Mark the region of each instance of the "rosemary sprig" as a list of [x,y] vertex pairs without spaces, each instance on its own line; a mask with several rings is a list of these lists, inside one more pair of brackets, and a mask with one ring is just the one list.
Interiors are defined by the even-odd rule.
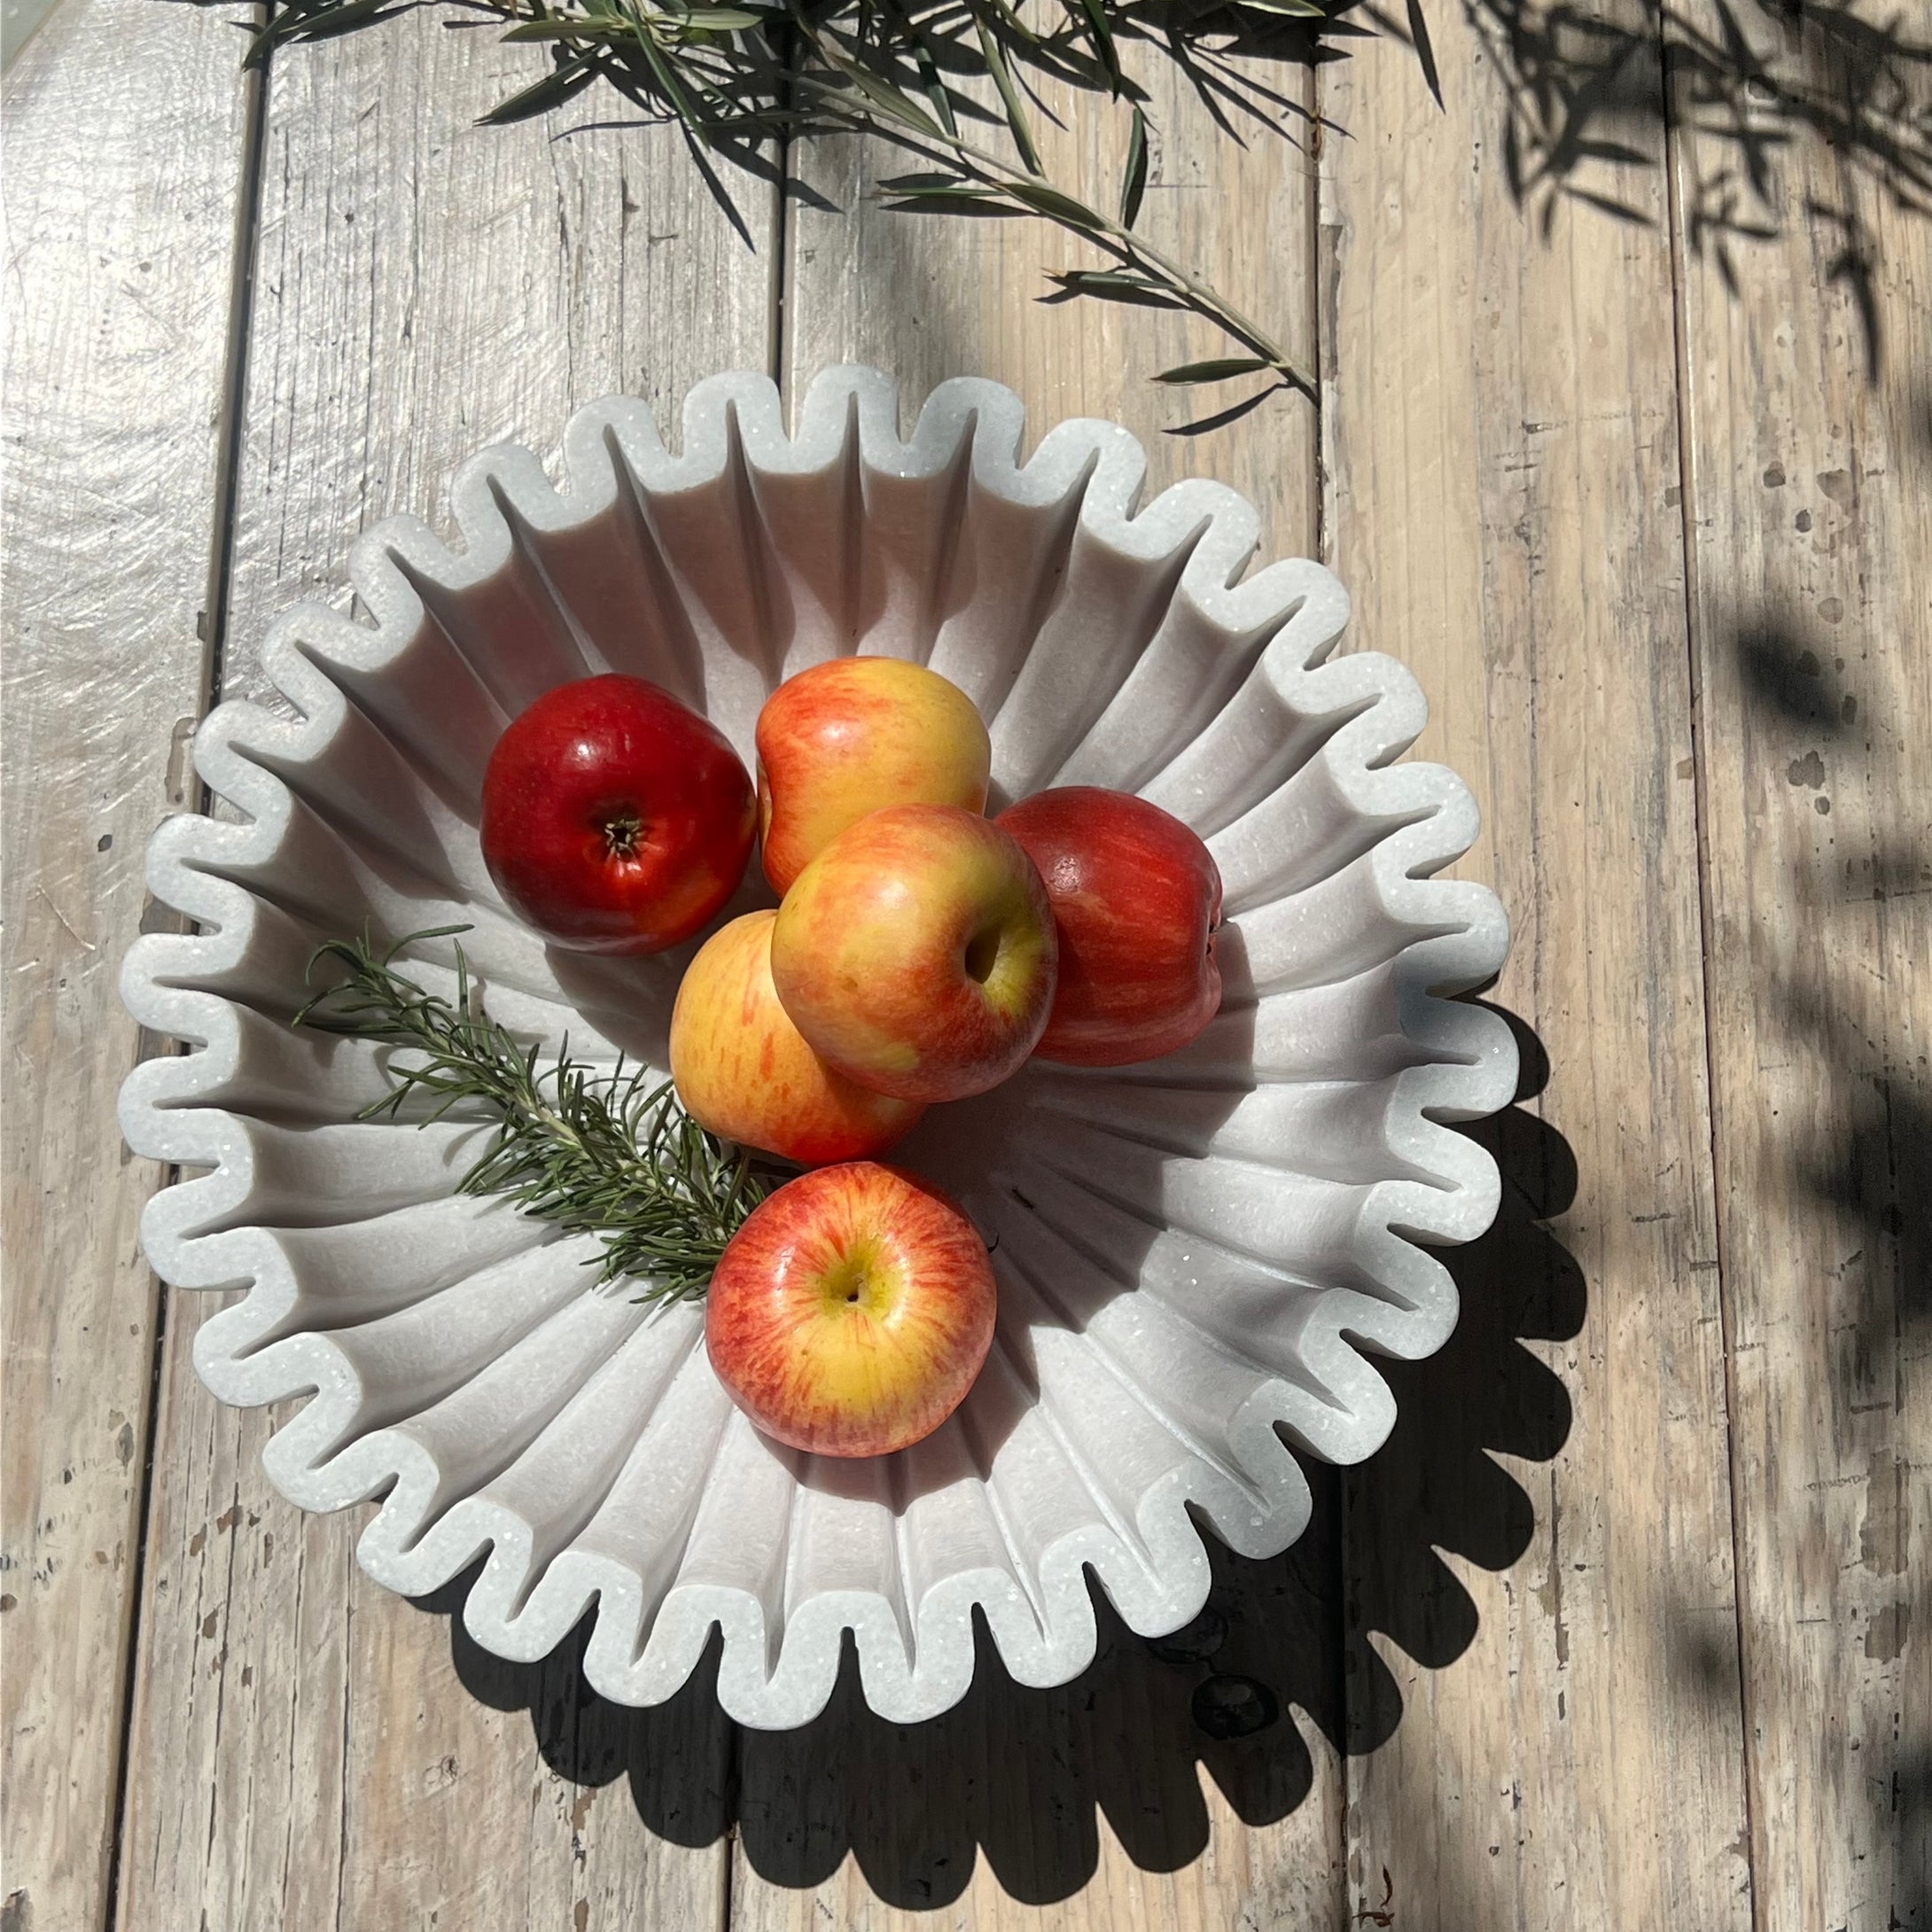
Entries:
[[406,946],[470,930],[454,925],[411,934],[378,955],[366,939],[331,939],[311,955],[308,978],[326,960],[344,967],[347,977],[303,1005],[292,1023],[408,1050],[387,1064],[393,1090],[361,1110],[358,1118],[394,1118],[414,1095],[432,1101],[421,1126],[472,1106],[496,1121],[487,1148],[458,1184],[463,1194],[505,1194],[526,1213],[602,1239],[599,1284],[630,1276],[643,1286],[641,1299],[663,1303],[701,1298],[726,1244],[768,1190],[744,1153],[717,1140],[684,1112],[669,1081],[648,1086],[645,1068],[605,1073],[570,1058],[566,1039],[554,1063],[540,1064],[540,1046],[524,1047],[477,1006],[461,945],[456,945],[456,1001],[424,990],[393,965]]

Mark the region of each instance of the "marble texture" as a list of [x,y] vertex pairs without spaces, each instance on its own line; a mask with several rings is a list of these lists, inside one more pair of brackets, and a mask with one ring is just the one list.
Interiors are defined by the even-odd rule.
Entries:
[[[1020,403],[990,382],[943,384],[902,440],[893,386],[873,370],[839,368],[814,382],[788,438],[777,391],[763,376],[721,375],[692,390],[674,455],[640,401],[594,404],[567,425],[560,492],[526,449],[486,450],[453,483],[456,550],[404,518],[370,529],[351,553],[356,615],[302,604],[276,623],[262,659],[287,705],[223,705],[196,738],[198,767],[241,819],[171,818],[151,842],[149,884],[200,930],[140,938],[123,965],[123,997],[141,1023],[193,1048],[136,1069],[120,1110],[131,1147],[199,1172],[154,1197],[142,1235],[166,1282],[230,1297],[199,1336],[197,1368],[222,1401],[258,1404],[314,1391],[267,1451],[270,1476],[300,1507],[327,1510],[380,1497],[358,1547],[370,1575],[410,1594],[435,1589],[487,1554],[463,1613],[478,1640],[505,1657],[540,1657],[596,1604],[585,1671],[604,1695],[635,1704],[668,1697],[721,1627],[721,1702],[740,1722],[788,1727],[823,1707],[850,1627],[869,1703],[900,1722],[947,1709],[970,1682],[975,1604],[1020,1682],[1064,1682],[1093,1656],[1087,1566],[1132,1627],[1156,1635],[1196,1614],[1210,1579],[1190,1502],[1234,1549],[1272,1554],[1305,1527],[1309,1493],[1289,1448],[1350,1462],[1382,1443],[1394,1411],[1371,1357],[1427,1355],[1454,1325],[1455,1289],[1430,1248],[1481,1235],[1498,1204],[1494,1164],[1453,1126],[1508,1103],[1515,1044],[1499,1017],[1445,997],[1489,979],[1507,944],[1503,910],[1487,888],[1436,877],[1475,837],[1475,806],[1452,772],[1397,760],[1426,716],[1414,681],[1387,656],[1336,653],[1349,607],[1334,576],[1305,560],[1254,571],[1255,513],[1232,491],[1196,479],[1139,507],[1144,455],[1117,425],[1062,423],[1022,464]],[[734,1410],[708,1369],[696,1308],[652,1313],[581,1268],[594,1244],[454,1192],[480,1129],[354,1120],[387,1087],[378,1048],[289,1031],[308,954],[323,937],[456,924],[491,1012],[515,1031],[597,1059],[639,1055],[658,1066],[683,950],[643,962],[593,962],[549,949],[503,909],[479,861],[475,828],[481,769],[505,720],[556,682],[609,668],[650,676],[708,713],[749,760],[757,708],[778,679],[828,656],[862,649],[927,661],[968,690],[990,722],[995,807],[1042,785],[1085,782],[1139,791],[1205,837],[1227,882],[1225,1009],[1196,1042],[1158,1063],[1094,1073],[1036,1065],[990,1096],[934,1111],[896,1155],[956,1191],[993,1244],[1001,1312],[995,1350],[962,1410],[930,1440],[893,1458],[842,1465],[770,1445]],[[448,941],[420,945],[409,970],[447,990]]]

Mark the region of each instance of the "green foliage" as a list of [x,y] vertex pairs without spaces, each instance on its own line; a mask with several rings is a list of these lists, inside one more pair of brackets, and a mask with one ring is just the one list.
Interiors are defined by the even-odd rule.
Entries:
[[630,1276],[643,1285],[641,1299],[665,1302],[702,1298],[725,1246],[769,1189],[744,1153],[718,1141],[683,1110],[669,1082],[647,1086],[648,1070],[599,1071],[570,1058],[567,1039],[554,1063],[541,1065],[538,1046],[524,1047],[477,1007],[461,945],[456,947],[457,987],[454,1002],[425,991],[394,968],[394,961],[409,944],[469,930],[460,925],[415,933],[378,955],[365,939],[329,941],[310,958],[309,978],[325,961],[342,968],[346,977],[302,1007],[293,1024],[401,1049],[386,1063],[393,1090],[362,1111],[361,1118],[396,1118],[407,1102],[428,1100],[418,1126],[455,1114],[495,1123],[486,1149],[458,1185],[466,1195],[506,1195],[525,1212],[604,1242],[599,1283]]
[[[881,184],[888,208],[910,214],[1043,219],[1095,251],[1105,265],[1059,271],[1049,301],[1085,297],[1193,312],[1247,353],[1167,372],[1166,383],[1208,383],[1250,374],[1313,394],[1313,379],[1255,322],[1135,230],[1153,162],[1152,129],[1120,58],[1125,38],[1151,40],[1180,66],[1232,137],[1227,109],[1268,122],[1277,104],[1261,88],[1243,94],[1201,56],[1220,15],[1219,44],[1285,31],[1282,15],[1323,21],[1316,0],[1237,0],[1155,27],[1126,0],[1042,0],[1022,13],[1006,0],[758,0],[747,4],[706,5],[682,0],[284,0],[254,36],[247,58],[257,64],[274,48],[357,29],[421,4],[501,24],[505,39],[543,44],[553,67],[483,117],[499,124],[554,111],[602,80],[651,121],[679,127],[712,192],[730,205],[711,155],[771,177],[771,144],[828,134],[869,135],[914,158],[920,171]],[[1046,175],[1033,121],[1040,76],[1102,92],[1131,111],[1127,156],[1112,215]],[[1011,156],[961,131],[1004,135]]]

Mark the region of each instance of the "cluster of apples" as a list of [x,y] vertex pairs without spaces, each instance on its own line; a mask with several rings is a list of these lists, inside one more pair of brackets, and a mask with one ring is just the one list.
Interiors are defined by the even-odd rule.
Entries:
[[725,907],[757,845],[779,908],[744,914],[710,936],[684,971],[670,1025],[670,1067],[682,1105],[723,1139],[812,1169],[762,1202],[727,1248],[706,1298],[706,1344],[720,1380],[760,1429],[792,1446],[839,1456],[884,1453],[930,1434],[962,1400],[991,1346],[996,1297],[985,1246],[958,1207],[918,1177],[874,1161],[932,1105],[990,1090],[1033,1056],[1079,1065],[1117,1065],[1170,1053],[1194,1037],[1219,1009],[1219,874],[1201,839],[1173,816],[1128,793],[1073,786],[1034,794],[987,820],[991,741],[971,700],[932,670],[890,657],[834,658],[789,679],[770,696],[756,724],[757,790],[727,740],[703,717],[643,680],[609,674],[557,687],[517,718],[500,739],[485,777],[482,839],[485,861],[510,908],[558,944],[611,954],[658,951],[697,935]]

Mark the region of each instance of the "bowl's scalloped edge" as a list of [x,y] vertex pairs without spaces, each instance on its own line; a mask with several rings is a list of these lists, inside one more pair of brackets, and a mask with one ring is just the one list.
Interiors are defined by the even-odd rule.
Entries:
[[[177,815],[156,830],[146,857],[150,890],[199,930],[140,937],[121,966],[124,1004],[143,1026],[194,1047],[136,1066],[120,1095],[121,1131],[137,1154],[212,1171],[159,1191],[142,1217],[142,1243],[159,1275],[175,1288],[248,1289],[197,1335],[197,1371],[222,1400],[253,1405],[312,1394],[264,1453],[269,1476],[299,1506],[324,1510],[380,1496],[358,1554],[378,1580],[413,1594],[434,1589],[485,1556],[464,1614],[479,1643],[512,1659],[542,1656],[596,1605],[584,1668],[597,1690],[625,1703],[655,1703],[678,1690],[721,1630],[718,1695],[734,1718],[768,1728],[806,1722],[831,1695],[845,1628],[853,1630],[866,1700],[893,1722],[934,1716],[962,1697],[973,1673],[975,1606],[1017,1682],[1066,1682],[1092,1661],[1097,1634],[1085,1571],[1089,1565],[1131,1628],[1157,1636],[1198,1613],[1211,1578],[1192,1504],[1243,1554],[1274,1554],[1306,1526],[1309,1492],[1282,1435],[1331,1461],[1358,1461],[1378,1446],[1393,1422],[1393,1398],[1360,1350],[1416,1359],[1441,1347],[1456,1319],[1453,1282],[1424,1245],[1471,1241],[1494,1219],[1500,1182],[1488,1151],[1443,1124],[1494,1113],[1515,1093],[1516,1044],[1499,1014],[1444,996],[1484,985],[1502,964],[1508,933],[1501,905],[1486,887],[1431,876],[1474,842],[1476,807],[1460,779],[1440,767],[1390,763],[1422,729],[1422,694],[1402,666],[1376,653],[1329,657],[1349,611],[1342,586],[1318,564],[1288,559],[1235,581],[1257,546],[1257,512],[1232,489],[1196,479],[1172,487],[1136,514],[1146,458],[1132,434],[1108,422],[1062,422],[1020,465],[1023,404],[1001,385],[962,378],[935,389],[902,440],[894,383],[875,370],[841,367],[814,382],[787,436],[777,388],[764,376],[731,373],[698,384],[685,401],[682,450],[666,449],[648,404],[619,398],[580,409],[565,432],[565,490],[521,448],[487,449],[456,473],[450,502],[464,545],[454,551],[413,518],[386,519],[354,541],[349,574],[370,622],[308,603],[284,613],[264,643],[264,670],[301,715],[290,722],[244,700],[222,705],[197,734],[197,767],[247,822]],[[1403,1029],[1437,1057],[1395,1082],[1389,1141],[1427,1180],[1380,1182],[1362,1211],[1381,1294],[1335,1293],[1312,1324],[1305,1352],[1328,1399],[1276,1379],[1261,1386],[1237,1422],[1248,1492],[1172,1479],[1146,1496],[1132,1529],[1078,1531],[1047,1550],[1034,1601],[996,1570],[949,1576],[912,1609],[911,1643],[899,1611],[876,1592],[826,1593],[792,1609],[775,1648],[762,1603],[750,1592],[674,1584],[652,1607],[638,1574],[612,1557],[570,1546],[541,1558],[530,1522],[488,1497],[465,1497],[436,1515],[437,1471],[420,1443],[382,1428],[331,1453],[357,1401],[348,1359],[322,1331],[262,1342],[294,1299],[292,1262],[267,1228],[214,1228],[249,1192],[253,1151],[245,1123],[199,1097],[222,1085],[240,1050],[237,1004],[255,975],[300,963],[274,910],[229,875],[271,862],[291,816],[291,791],[274,768],[318,759],[347,721],[348,700],[328,673],[378,674],[425,619],[415,579],[460,590],[508,564],[515,541],[503,505],[534,529],[569,528],[609,507],[619,456],[650,490],[690,489],[741,458],[770,473],[814,473],[839,460],[854,422],[868,464],[908,477],[933,475],[958,458],[966,436],[979,483],[1016,503],[1058,502],[1085,480],[1079,517],[1090,534],[1130,556],[1165,556],[1193,541],[1180,584],[1217,623],[1243,633],[1276,627],[1264,661],[1287,697],[1317,677],[1328,708],[1360,707],[1318,752],[1345,797],[1398,824],[1366,857],[1385,915],[1417,933],[1399,959]]]

